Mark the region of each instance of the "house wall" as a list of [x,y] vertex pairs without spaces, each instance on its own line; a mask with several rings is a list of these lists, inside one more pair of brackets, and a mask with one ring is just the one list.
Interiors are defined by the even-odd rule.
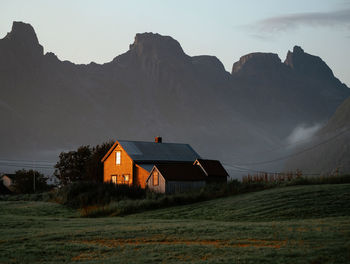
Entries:
[[207,182],[210,183],[220,183],[227,182],[227,177],[225,176],[221,176],[209,175],[207,178]]
[[12,185],[12,181],[9,177],[5,175],[5,176],[2,177],[3,185],[7,187],[10,187]]
[[166,182],[166,191],[165,189],[166,194],[170,194],[179,192],[183,192],[187,191],[201,188],[205,186],[205,181],[170,181]]
[[135,185],[139,185],[141,188],[145,188],[146,186],[146,181],[148,177],[150,172],[148,171],[136,164],[135,166],[134,177],[134,183]]
[[[129,176],[129,185],[133,184],[133,180],[134,176],[133,171],[133,160],[131,159],[120,145],[118,145],[104,162],[103,166],[104,172],[104,182],[110,182],[112,177],[112,175],[122,176],[128,174]],[[119,165],[116,164],[116,151],[121,151],[121,161]]]
[[[156,192],[161,193],[165,193],[166,191],[166,182],[164,178],[159,172],[154,169],[151,174],[149,179],[147,183],[148,188],[153,191]],[[153,183],[153,175],[155,171],[158,172],[159,178],[159,182],[158,186],[154,186]]]

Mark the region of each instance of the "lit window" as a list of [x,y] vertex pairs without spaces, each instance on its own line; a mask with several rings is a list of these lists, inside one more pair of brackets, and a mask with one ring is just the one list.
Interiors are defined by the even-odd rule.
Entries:
[[124,175],[124,181],[125,183],[129,183],[129,175]]
[[116,151],[116,164],[119,165],[121,164],[121,151]]
[[159,175],[157,171],[154,171],[153,174],[153,184],[154,186],[158,186],[159,184]]
[[113,175],[111,179],[111,180],[113,184],[117,184],[117,176],[115,175]]

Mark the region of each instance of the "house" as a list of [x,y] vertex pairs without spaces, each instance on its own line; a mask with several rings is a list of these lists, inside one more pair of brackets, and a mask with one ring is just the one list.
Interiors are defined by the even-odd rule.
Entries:
[[161,193],[169,194],[177,192],[182,192],[203,187],[206,183],[206,176],[203,171],[199,166],[196,166],[192,163],[186,163],[183,162],[179,163],[168,163],[156,164],[153,168],[148,177],[146,181],[147,187],[151,190]]
[[194,165],[196,165],[200,167],[205,174],[206,176],[206,183],[223,182],[227,182],[227,177],[228,179],[229,175],[220,162],[221,161],[215,160],[201,159],[197,159],[194,163]]
[[14,191],[13,186],[15,181],[16,175],[17,174],[5,174],[1,176],[1,180],[0,184],[2,185],[1,188],[1,194],[8,194],[13,192]]
[[117,140],[114,144],[102,159],[104,175],[104,182],[111,182],[118,184],[138,185],[145,189],[146,183],[151,171],[155,165],[175,163],[182,164],[189,163],[191,166],[195,160],[200,159],[200,156],[193,150],[191,146],[187,144],[171,143],[163,143],[161,137],[156,137],[154,142],[133,141]]

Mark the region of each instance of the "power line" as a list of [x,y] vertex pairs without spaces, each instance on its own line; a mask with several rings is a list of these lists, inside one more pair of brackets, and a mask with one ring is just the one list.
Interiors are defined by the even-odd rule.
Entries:
[[40,169],[54,169],[54,167],[52,166],[35,166],[27,164],[28,165],[22,164],[19,165],[15,164],[1,164],[2,166],[7,167],[25,168]]
[[45,164],[31,163],[26,163],[10,162],[1,162],[0,160],[0,165],[6,166],[8,165],[19,166],[23,166],[40,167],[54,167],[54,165]]
[[38,163],[42,163],[55,164],[54,162],[50,161],[46,161],[30,160],[24,160],[8,159],[0,159],[0,162],[18,162],[33,163],[33,162]]

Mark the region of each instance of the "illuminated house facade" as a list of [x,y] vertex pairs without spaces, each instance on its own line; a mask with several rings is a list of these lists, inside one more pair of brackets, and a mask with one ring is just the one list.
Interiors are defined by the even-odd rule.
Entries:
[[193,162],[201,157],[188,144],[170,143],[163,143],[161,137],[156,137],[154,142],[132,141],[128,141],[122,140],[116,141],[112,147],[102,159],[104,172],[104,182],[111,182],[117,184],[139,185],[144,189],[146,186],[146,181],[150,174],[153,168],[157,164],[177,164],[181,167],[185,164],[193,165]]

